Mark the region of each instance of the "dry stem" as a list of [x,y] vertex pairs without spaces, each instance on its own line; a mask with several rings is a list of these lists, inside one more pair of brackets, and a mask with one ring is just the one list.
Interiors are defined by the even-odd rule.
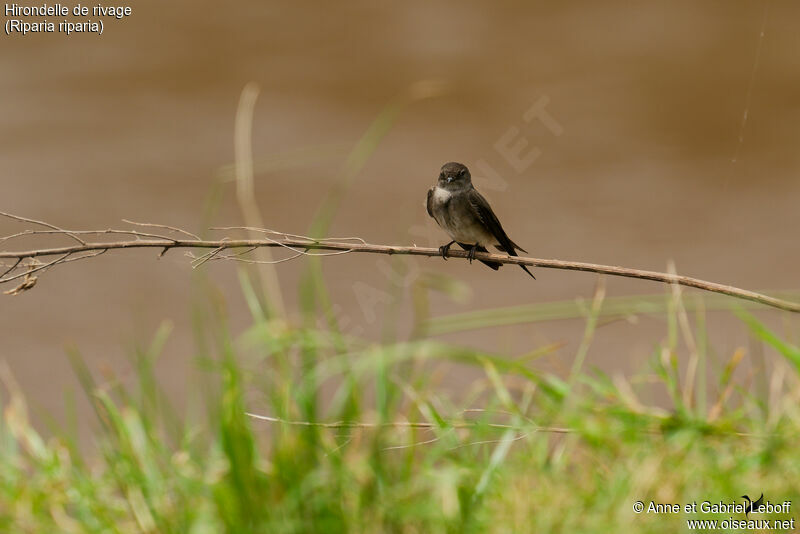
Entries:
[[[7,259],[13,260],[4,273],[0,270],[0,284],[20,279],[33,272],[40,272],[62,263],[93,257],[113,249],[154,248],[161,249],[161,254],[173,249],[210,249],[207,253],[193,259],[195,268],[210,260],[224,260],[242,261],[242,251],[226,254],[228,250],[239,249],[253,250],[263,247],[280,247],[294,251],[295,257],[312,254],[308,251],[325,251],[329,254],[355,253],[394,254],[434,257],[440,256],[439,248],[369,244],[358,238],[337,238],[316,239],[265,229],[258,229],[265,237],[261,239],[232,239],[227,237],[219,240],[200,239],[182,229],[147,223],[136,223],[136,225],[167,229],[180,236],[174,237],[130,230],[116,230],[74,231],[62,229],[46,223],[0,212],[4,216],[17,220],[45,226],[50,230],[29,230],[0,238],[0,243],[6,243],[13,238],[43,234],[63,234],[77,242],[66,246],[16,251],[0,250],[0,261]],[[542,268],[582,271],[682,285],[751,301],[783,310],[800,313],[800,303],[791,302],[740,288],[681,275],[623,267],[564,260],[523,257],[511,257],[504,254],[477,252],[474,259],[510,264],[524,265]],[[84,237],[94,235],[129,235],[133,239],[102,242],[83,239],[77,235]],[[57,257],[51,261],[37,264],[32,270],[25,261],[50,256]],[[450,249],[447,257],[467,259],[468,251]],[[225,230],[254,230],[246,227],[226,227]]]

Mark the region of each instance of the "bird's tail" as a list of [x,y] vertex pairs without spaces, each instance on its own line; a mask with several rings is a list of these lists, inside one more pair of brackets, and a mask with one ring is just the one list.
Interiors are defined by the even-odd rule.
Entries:
[[[514,249],[524,252],[528,253],[509,239],[510,246],[510,250],[506,249],[499,245],[496,245],[495,249],[496,248],[502,252],[505,252],[511,256],[519,256]],[[530,276],[535,280],[536,278],[528,269],[524,264],[519,266]]]
[[525,265],[520,265],[521,268],[530,276],[535,280],[536,278],[528,269]]
[[[527,252],[527,251],[518,245],[514,242],[509,239],[509,241],[513,248],[522,252],[528,253]],[[504,249],[499,249],[502,250]]]

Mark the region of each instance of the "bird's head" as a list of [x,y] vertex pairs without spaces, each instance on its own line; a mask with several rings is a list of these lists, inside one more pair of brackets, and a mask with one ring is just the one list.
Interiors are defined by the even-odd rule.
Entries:
[[456,191],[464,189],[469,189],[471,186],[471,176],[467,167],[460,163],[454,162],[450,162],[443,165],[438,180],[438,186],[449,191]]

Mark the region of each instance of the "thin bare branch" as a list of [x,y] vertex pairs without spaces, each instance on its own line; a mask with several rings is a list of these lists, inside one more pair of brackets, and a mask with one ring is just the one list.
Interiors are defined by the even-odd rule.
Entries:
[[85,245],[85,242],[79,238],[72,232],[62,229],[49,223],[8,213],[4,212],[0,212],[0,215],[22,222],[26,222],[43,226],[63,233],[71,237],[78,242]]
[[201,256],[192,262],[192,268],[196,268],[199,267],[206,262],[214,258],[214,257],[225,249],[224,245],[216,248],[208,253]]
[[243,263],[250,264],[273,265],[293,260],[303,255],[303,253],[297,253],[293,255],[285,258],[274,260],[256,260],[243,258],[238,255],[219,255],[213,258],[213,260],[229,260]]
[[[132,240],[101,242],[85,242],[76,237],[78,233],[58,229],[47,224],[15,216],[9,216],[14,219],[42,224],[79,241],[75,245],[17,251],[0,250],[0,258],[17,259],[70,255],[85,252],[139,248],[157,248],[161,249],[184,248],[212,249],[207,253],[193,260],[195,268],[228,249],[255,249],[263,247],[281,247],[303,255],[312,250],[332,251],[336,254],[362,253],[440,257],[440,249],[412,246],[396,246],[369,244],[359,238],[315,239],[294,236],[269,230],[263,232],[274,234],[278,238],[250,239],[234,239],[224,238],[219,240],[185,239],[169,237],[129,230],[82,231],[81,234],[124,234],[134,236]],[[747,300],[783,310],[800,313],[800,304],[732,286],[676,274],[564,260],[521,257],[485,252],[477,252],[474,259],[506,264],[513,264],[544,268],[590,272],[686,286]],[[468,251],[450,249],[447,257],[468,259]],[[23,265],[18,262],[6,274]],[[15,278],[0,278],[0,284]]]
[[33,267],[25,272],[4,278],[0,278],[0,284],[9,282],[29,275],[33,273],[47,269],[57,264],[66,262],[69,257],[73,254],[73,252],[69,252],[48,263],[39,265],[31,264]]
[[[515,437],[515,441],[523,438],[532,433],[579,434],[581,430],[565,427],[532,425],[531,427],[497,423],[465,422],[450,422],[445,428],[437,423],[400,421],[394,421],[382,423],[369,423],[353,421],[325,422],[319,422],[285,419],[245,412],[245,415],[254,419],[272,423],[279,423],[294,426],[314,427],[332,429],[365,429],[388,428],[442,429],[446,430],[453,429],[490,428],[508,430],[527,431]],[[732,431],[718,431],[714,435],[764,439],[778,435],[776,434],[761,434]],[[656,435],[664,433],[663,429],[656,427],[643,428],[643,433]],[[469,443],[464,445],[471,445],[485,443],[494,443],[490,441]]]
[[[431,429],[442,428],[439,424],[424,422],[398,421],[382,423],[370,423],[350,421],[329,422],[331,423],[289,420],[246,412],[247,416],[259,420],[276,423],[281,423],[296,426],[308,426],[333,429],[354,428],[370,429],[375,428],[404,428]],[[520,426],[498,423],[466,422],[450,422],[448,428],[471,428],[484,427],[502,429],[506,430],[511,429],[521,430]],[[574,432],[573,430],[559,427],[542,427],[536,426],[532,431],[541,432],[568,433]]]
[[352,236],[354,237],[332,237],[315,239],[311,237],[303,235],[282,232],[264,228],[259,228],[243,226],[228,226],[226,227],[211,227],[210,230],[221,230],[225,231],[236,230],[242,230],[255,232],[275,234],[281,237],[285,237],[292,238],[323,242],[330,241],[339,242],[352,240],[363,244],[367,244],[363,238]]
[[17,258],[15,262],[5,271],[1,274],[0,275],[0,279],[1,279],[9,273],[15,270],[20,263],[22,262],[23,258]]
[[73,256],[62,260],[58,263],[60,264],[92,258],[104,254],[108,249],[102,249],[97,251],[87,252],[86,254],[79,256]]
[[[101,235],[105,234],[122,235],[127,235],[141,238],[145,237],[157,239],[174,240],[170,237],[157,234],[145,233],[132,230],[109,229],[99,230],[28,230],[0,238],[0,243],[18,237],[34,235],[67,235],[71,236],[86,235]],[[81,240],[82,245],[87,243]]]
[[171,226],[161,224],[151,223],[146,223],[138,222],[126,219],[123,219],[123,222],[137,226],[158,228],[167,229],[172,231],[178,233],[185,235],[196,240],[200,240],[201,238],[195,234],[179,228]]

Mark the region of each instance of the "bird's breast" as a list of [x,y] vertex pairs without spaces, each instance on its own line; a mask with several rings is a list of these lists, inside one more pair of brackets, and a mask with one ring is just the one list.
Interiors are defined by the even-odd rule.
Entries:
[[460,243],[469,244],[477,244],[485,246],[496,244],[496,239],[486,228],[482,223],[465,195],[458,195],[437,187],[434,191],[432,197],[432,212],[435,220],[453,239]]

